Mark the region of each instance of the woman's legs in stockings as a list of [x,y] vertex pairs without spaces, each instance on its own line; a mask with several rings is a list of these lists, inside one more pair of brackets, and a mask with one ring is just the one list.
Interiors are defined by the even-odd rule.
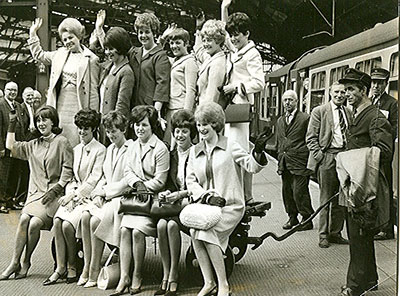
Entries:
[[91,239],[90,224],[91,216],[89,212],[88,211],[84,211],[82,215],[81,224],[82,242],[83,246],[84,260],[84,264],[83,269],[81,274],[81,278],[87,279],[89,276],[90,265],[91,259],[92,250]]
[[100,219],[96,217],[92,216],[90,220],[91,243],[92,247],[92,252],[90,264],[89,276],[89,280],[92,281],[97,281],[98,276],[100,271],[101,260],[105,244],[102,240],[98,239],[94,234],[100,222]]
[[116,289],[117,292],[122,291],[125,287],[129,285],[130,281],[130,277],[129,274],[130,270],[130,266],[132,259],[132,230],[125,227],[121,227],[121,236],[119,253],[120,257],[120,269],[121,273],[120,278],[118,285]]

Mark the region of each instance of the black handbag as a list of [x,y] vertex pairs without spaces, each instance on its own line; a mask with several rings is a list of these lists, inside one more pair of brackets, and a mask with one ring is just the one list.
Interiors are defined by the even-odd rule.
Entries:
[[225,110],[226,123],[236,123],[251,122],[252,118],[252,107],[250,103],[246,103],[242,104],[229,104]]
[[151,207],[150,214],[151,217],[159,219],[162,218],[166,218],[171,217],[178,216],[182,209],[182,202],[183,201],[179,200],[173,203],[161,203],[158,201],[154,201]]
[[[150,216],[150,212],[152,204],[152,193],[146,193],[139,195],[138,196],[137,192],[133,192],[123,196],[120,200],[120,204],[118,213],[121,214],[121,213],[126,214],[144,216]],[[145,196],[145,198],[142,197]]]

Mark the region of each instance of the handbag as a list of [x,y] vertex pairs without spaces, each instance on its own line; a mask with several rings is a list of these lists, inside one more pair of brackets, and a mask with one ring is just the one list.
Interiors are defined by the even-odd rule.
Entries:
[[252,119],[252,107],[250,103],[245,103],[241,104],[230,104],[226,107],[225,112],[226,123],[235,123],[250,122]]
[[120,198],[120,204],[118,212],[120,215],[121,213],[126,214],[144,216],[150,216],[150,212],[152,204],[152,193],[146,193],[147,197],[144,201],[138,196],[137,192],[132,192],[134,193],[127,194]]
[[222,216],[222,209],[218,206],[214,206],[206,204],[198,203],[194,203],[188,205],[183,208],[179,216],[179,218],[182,224],[187,227],[199,230],[208,230],[213,227],[221,220]]
[[110,265],[111,260],[117,249],[118,248],[114,248],[110,254],[105,264],[101,269],[97,280],[97,284],[98,288],[104,290],[116,287],[118,283],[120,276],[120,267],[118,262],[114,263]]
[[161,202],[155,200],[152,205],[151,208],[150,212],[150,216],[157,219],[178,216],[182,209],[182,202],[183,201],[179,200],[173,203],[159,203]]

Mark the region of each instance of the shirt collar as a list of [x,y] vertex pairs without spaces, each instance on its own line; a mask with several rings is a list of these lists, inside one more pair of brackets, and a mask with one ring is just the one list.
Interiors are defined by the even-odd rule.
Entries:
[[[218,140],[215,147],[216,148],[223,150],[226,150],[227,148],[227,143],[228,141],[227,137],[220,135],[218,135]],[[195,151],[195,155],[196,157],[202,153],[206,154],[206,146],[205,141],[202,141],[200,142],[194,146]]]
[[15,102],[14,104],[15,101],[8,100],[4,95],[5,102],[6,101],[8,103],[11,108],[12,108],[13,104],[15,107]]
[[368,101],[364,103],[359,105],[355,110],[356,110],[356,116],[357,116],[365,109],[372,104],[371,103],[371,102]]

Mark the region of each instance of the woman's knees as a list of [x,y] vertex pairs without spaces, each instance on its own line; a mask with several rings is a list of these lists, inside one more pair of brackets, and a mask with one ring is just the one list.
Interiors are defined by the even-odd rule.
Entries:
[[173,232],[179,231],[179,227],[177,223],[175,221],[171,220],[172,221],[168,221],[167,225],[168,233],[172,232],[175,231]]
[[26,214],[22,214],[20,217],[19,223],[21,227],[26,228],[27,228],[30,222],[31,218],[32,217]]
[[62,221],[62,230],[64,234],[71,235],[75,235],[75,230],[71,223],[67,221],[63,220],[65,221]]
[[39,232],[41,228],[42,228],[44,223],[43,222],[40,218],[36,217],[32,217],[30,220],[29,225],[29,234],[31,234]]
[[157,232],[159,233],[163,233],[167,231],[167,227],[168,223],[165,219],[160,219],[157,224]]

